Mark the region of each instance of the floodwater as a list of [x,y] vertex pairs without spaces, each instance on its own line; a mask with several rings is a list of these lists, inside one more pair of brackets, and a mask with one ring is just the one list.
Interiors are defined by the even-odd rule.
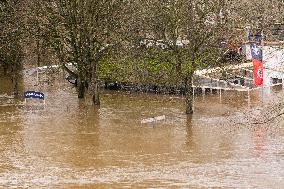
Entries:
[[[250,92],[250,99],[246,93],[228,92],[221,94],[213,94],[195,97],[195,112],[193,116],[187,117],[184,113],[184,101],[182,97],[150,94],[132,94],[125,92],[114,92],[104,91],[101,98],[101,105],[99,109],[92,106],[89,100],[78,100],[75,89],[68,85],[61,82],[52,86],[44,85],[37,87],[23,79],[23,90],[40,90],[47,95],[46,104],[33,101],[23,105],[23,99],[14,99],[10,96],[9,81],[1,79],[0,87],[0,187],[7,188],[284,188],[284,140],[283,121],[279,118],[273,120],[266,124],[251,124],[269,115],[273,115],[271,102],[275,103],[281,100],[282,88],[260,95],[260,91]],[[141,124],[141,119],[165,115],[165,120],[147,124]],[[271,107],[263,110],[262,106]]]

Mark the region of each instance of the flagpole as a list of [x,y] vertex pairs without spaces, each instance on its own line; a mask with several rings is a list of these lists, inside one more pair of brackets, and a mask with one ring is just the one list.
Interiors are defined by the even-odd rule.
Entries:
[[[252,59],[252,55],[251,50],[252,52],[251,47],[251,39],[250,32],[250,28],[248,25],[246,28],[246,36],[249,43],[249,50],[251,55],[251,59]],[[250,109],[250,89],[248,89],[248,106]]]
[[264,76],[263,78],[264,74],[263,75],[264,70],[263,67],[264,67],[263,52],[264,48],[263,50],[264,43],[264,39],[263,35],[264,37],[263,31],[262,29],[261,34],[261,44],[262,58],[262,103],[264,103]]

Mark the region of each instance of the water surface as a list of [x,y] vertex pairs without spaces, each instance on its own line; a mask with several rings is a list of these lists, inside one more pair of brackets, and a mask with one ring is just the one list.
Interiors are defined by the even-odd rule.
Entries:
[[[103,92],[101,105],[99,109],[92,106],[89,100],[78,100],[75,89],[68,85],[61,82],[52,86],[48,85],[34,86],[33,82],[24,81],[24,89],[41,89],[47,96],[46,105],[32,101],[24,105],[21,98],[16,100],[10,95],[9,82],[1,80],[0,109],[0,187],[7,188],[177,188],[207,188],[211,187],[226,188],[280,188],[284,186],[284,142],[283,121],[278,118],[267,124],[250,124],[261,115],[272,115],[271,111],[259,109],[259,107],[268,106],[271,101],[279,103],[282,89],[276,89],[261,95],[259,91],[251,92],[249,100],[246,93],[230,92],[223,93],[221,99],[219,94],[195,97],[195,112],[193,116],[187,117],[184,113],[184,101],[183,97],[148,94],[131,94],[124,92]],[[165,115],[166,120],[151,124],[141,124],[142,119],[161,115]]]

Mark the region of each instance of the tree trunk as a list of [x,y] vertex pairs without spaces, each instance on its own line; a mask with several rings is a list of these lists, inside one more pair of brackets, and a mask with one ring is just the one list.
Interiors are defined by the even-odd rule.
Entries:
[[14,94],[17,98],[19,95],[19,82],[18,84],[19,81],[17,76],[16,75],[14,82],[15,80],[14,87]]
[[186,76],[185,83],[185,89],[186,105],[186,114],[193,114],[193,95],[192,80],[192,74],[190,74],[187,78]]
[[78,79],[78,84],[77,82],[78,86],[78,98],[84,98],[85,94],[85,82],[80,79]]
[[12,66],[12,77],[11,75],[12,85],[13,95],[15,95],[17,97],[19,94],[19,83],[18,85],[19,80],[19,76],[18,71],[19,73],[18,63],[14,63]]
[[5,62],[3,66],[4,75],[6,76],[8,72],[8,66]]
[[91,86],[90,88],[93,93],[93,98],[92,98],[94,106],[95,105],[100,105],[100,96],[99,85],[97,77],[97,70],[98,60],[100,59],[96,59],[93,63],[91,69],[92,67],[91,78]]
[[177,74],[181,74],[181,61],[178,59],[177,58],[176,65],[176,70]]
[[99,87],[97,79],[94,79],[93,88],[93,101],[94,105],[100,105],[100,97],[99,99],[100,94],[99,96],[100,90],[99,92]]
[[179,53],[177,49],[176,52],[176,58],[175,56],[176,60],[176,71],[179,76],[181,73],[182,68],[181,67],[182,61]]
[[40,48],[39,39],[37,39],[37,66],[40,67]]

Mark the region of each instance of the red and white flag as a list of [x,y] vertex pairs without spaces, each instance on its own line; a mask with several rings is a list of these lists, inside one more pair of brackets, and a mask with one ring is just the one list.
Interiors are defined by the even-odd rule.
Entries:
[[255,42],[251,42],[250,40],[250,44],[252,59],[254,71],[254,84],[257,86],[261,86],[263,83],[263,65],[262,58],[263,58],[262,54],[262,50],[260,45],[261,43],[261,36],[257,36],[255,40]]
[[261,86],[263,83],[263,65],[262,61],[256,60],[258,59],[253,59],[252,62],[253,62],[254,74],[254,84],[257,86]]

